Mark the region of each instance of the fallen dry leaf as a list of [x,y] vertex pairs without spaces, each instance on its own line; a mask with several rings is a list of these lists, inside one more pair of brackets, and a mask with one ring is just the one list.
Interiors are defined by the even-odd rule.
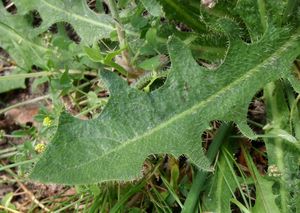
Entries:
[[19,125],[25,125],[29,123],[31,123],[35,126],[37,126],[37,124],[34,120],[34,116],[37,115],[39,108],[37,105],[30,105],[20,108],[15,108],[10,110],[5,113],[5,115],[15,123]]

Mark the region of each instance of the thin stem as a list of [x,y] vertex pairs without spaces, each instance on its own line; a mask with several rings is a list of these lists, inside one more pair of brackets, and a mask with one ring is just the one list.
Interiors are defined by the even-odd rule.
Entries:
[[[121,49],[127,47],[127,43],[126,38],[125,31],[120,19],[119,14],[119,12],[115,0],[108,0],[108,5],[112,15],[116,22],[116,26],[118,38],[120,46]],[[130,65],[130,58],[127,50],[126,49],[121,53],[124,61],[127,65]]]
[[117,7],[115,0],[108,0],[109,8],[111,12],[112,16],[115,20],[116,22],[116,26],[117,30],[118,38],[120,44],[120,48],[124,48],[126,47],[126,43],[125,34],[124,28],[120,21],[120,19]]
[[265,31],[267,27],[267,19],[266,8],[264,0],[257,0],[258,2],[258,9],[260,14],[261,22],[264,32]]
[[[41,77],[52,76],[60,74],[66,70],[59,70],[59,72],[54,72],[44,71],[33,73],[26,73],[11,75],[4,76],[0,76],[0,81],[14,80],[15,79],[30,78]],[[69,70],[69,74],[82,74],[92,76],[97,76],[97,74],[93,72],[84,72],[77,70]]]
[[3,137],[10,138],[21,138],[24,136],[18,135],[10,135],[4,134]]
[[42,71],[44,72],[30,73],[15,74],[11,75],[3,76],[0,77],[0,81],[4,81],[18,79],[27,78],[42,77],[55,75],[57,73],[46,72],[48,71]]
[[95,105],[77,114],[75,117],[81,117],[79,116],[84,115],[95,109],[96,109],[106,104],[107,101],[104,99],[101,101],[101,103]]
[[12,2],[8,4],[5,8],[7,10],[14,5],[14,2]]
[[26,186],[18,180],[17,181],[18,184],[27,195],[31,200],[32,201],[36,204],[45,212],[50,212],[51,210],[49,209],[38,200],[32,192],[28,190]]
[[18,153],[16,150],[15,152],[11,152],[5,153],[0,155],[0,159],[8,158],[13,156],[17,154]]
[[14,213],[22,213],[20,212],[15,210],[8,207],[7,207],[0,205],[0,209],[2,209],[9,212]]
[[1,150],[0,149],[0,154],[7,153],[7,152],[16,151],[18,147],[20,147],[24,145],[19,145],[17,146],[9,147],[5,149]]
[[55,210],[56,213],[58,213],[64,211],[69,208],[75,205],[79,202],[81,202],[88,199],[90,197],[81,197],[80,199],[65,206],[59,209]]
[[36,159],[32,159],[30,160],[19,162],[16,163],[3,166],[1,164],[0,171],[1,171],[5,170],[9,168],[11,168],[22,165],[26,164],[33,163],[37,160]]
[[[283,85],[280,81],[267,84],[264,88],[264,95],[265,101],[267,108],[267,119],[271,119],[271,123],[274,123],[273,128],[278,129],[288,130],[288,117],[284,116],[285,112],[289,111],[287,104],[284,100],[285,95]],[[283,139],[277,136],[272,137],[272,132],[269,133],[267,129],[265,135],[267,135],[265,141],[268,154],[271,149],[272,154],[267,159],[277,166],[279,171],[289,171],[290,167],[289,166],[290,163],[293,163],[293,158],[288,154],[290,154],[285,148],[282,143]],[[289,177],[288,172],[286,176],[281,176],[279,191],[279,197],[278,201],[282,208],[282,212],[288,212],[289,200],[290,196],[289,195],[290,193],[287,188],[285,184]],[[290,159],[292,162],[288,162],[284,159]]]
[[26,186],[18,179],[18,177],[11,169],[7,168],[8,169],[5,169],[7,173],[14,177],[16,181],[18,184],[27,195],[30,199],[32,201],[38,205],[42,210],[45,210],[42,212],[50,212],[50,210],[38,200],[37,200],[35,196],[32,192],[28,190]]
[[0,114],[4,113],[10,110],[11,109],[22,106],[33,103],[43,100],[50,98],[50,95],[43,95],[45,96],[41,96],[33,99],[27,100],[23,102],[12,105],[5,108],[1,110],[0,109]]
[[[5,108],[1,110],[0,109],[0,114],[4,113],[11,109],[25,105],[37,102],[42,100],[49,99],[50,99],[50,95],[49,94],[47,95],[42,96],[29,100],[27,100],[23,102],[12,105]],[[94,79],[90,81],[82,84],[77,87],[74,87],[76,88],[70,91],[74,91],[76,89],[82,88],[92,83],[98,81]]]

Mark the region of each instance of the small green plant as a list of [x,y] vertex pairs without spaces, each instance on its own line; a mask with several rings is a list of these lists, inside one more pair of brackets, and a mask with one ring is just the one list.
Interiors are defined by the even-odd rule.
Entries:
[[[36,152],[40,153],[28,179],[48,183],[56,183],[70,185],[94,184],[112,181],[135,181],[143,177],[142,166],[148,156],[155,154],[167,154],[177,158],[184,154],[198,171],[184,203],[176,194],[179,190],[176,166],[172,171],[172,179],[169,183],[162,175],[162,180],[168,190],[167,194],[159,194],[167,204],[175,203],[185,212],[195,212],[199,201],[201,211],[228,212],[236,205],[242,212],[296,212],[299,208],[299,156],[300,147],[298,98],[294,95],[300,91],[297,69],[300,52],[300,0],[262,0],[216,1],[182,0],[98,1],[91,9],[86,1],[19,0],[14,2],[17,9],[14,14],[9,13],[4,6],[0,5],[0,44],[16,62],[16,67],[10,74],[0,77],[0,93],[25,86],[25,78],[35,78],[34,85],[49,83],[49,94],[44,99],[52,99],[53,110],[42,109],[36,118],[42,125],[35,147]],[[265,142],[269,164],[269,177],[260,174],[244,144],[235,144],[233,122],[245,138]],[[249,127],[248,110],[251,102],[261,89],[267,109],[267,124],[263,135],[257,134]],[[207,150],[203,150],[201,136],[215,120],[224,122]],[[243,170],[233,157],[239,149],[244,157],[248,171]],[[104,196],[100,192],[95,195],[95,202],[91,208],[95,213]],[[143,180],[133,190],[146,186]],[[256,198],[252,196],[250,184],[255,188]],[[121,204],[111,208],[115,211],[121,210]],[[169,211],[161,207],[157,203],[157,211]],[[127,192],[124,203],[133,193]],[[70,32],[77,35],[70,37]]]

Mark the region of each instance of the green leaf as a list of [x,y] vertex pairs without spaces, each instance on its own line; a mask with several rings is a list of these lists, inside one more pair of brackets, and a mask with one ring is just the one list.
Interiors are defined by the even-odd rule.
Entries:
[[[40,68],[48,70],[54,66],[57,69],[62,68],[69,63],[72,67],[76,66],[73,62],[73,56],[78,53],[77,45],[73,50],[69,48],[71,45],[61,37],[54,36],[53,46],[45,41],[42,36],[38,36],[37,34],[33,33],[35,28],[33,28],[26,15],[19,13],[13,15],[7,12],[2,4],[0,4],[0,46],[8,52],[10,56],[16,63],[18,67],[13,73],[25,73],[31,70],[32,65],[35,65]],[[0,93],[17,88],[24,88],[24,78],[18,78],[18,80],[11,80],[8,87],[8,83],[0,80]],[[61,45],[62,41],[66,43],[63,49]],[[54,39],[56,38],[60,38],[60,42]],[[59,43],[59,49],[55,46]]]
[[86,53],[90,60],[94,61],[95,62],[99,62],[103,63],[104,57],[101,53],[99,49],[100,48],[94,48],[96,47],[92,48],[88,47],[84,47],[84,52]]
[[207,212],[219,212],[226,213],[226,212],[230,213],[231,211],[230,205],[230,201],[234,195],[235,191],[238,186],[239,182],[238,178],[235,174],[233,166],[233,160],[231,156],[227,156],[229,155],[226,147],[224,145],[221,150],[217,165],[216,173],[212,177],[211,183],[211,187],[208,188],[204,198],[203,203],[204,207]]
[[[182,212],[183,213],[195,212],[196,207],[199,200],[200,193],[210,184],[207,184],[208,180],[207,176],[210,175],[206,172],[201,171],[197,171],[193,179],[193,182],[189,192],[186,198]],[[228,124],[223,123],[218,129],[211,143],[207,152],[207,156],[210,160],[214,160],[219,154],[220,148],[222,146],[224,146],[230,143],[231,145],[231,142],[229,138],[231,134],[233,125],[228,123]],[[209,179],[212,179],[216,176],[214,175]],[[204,200],[203,205],[207,204]],[[203,197],[203,199],[205,199],[206,193]],[[217,172],[221,170],[219,169],[218,168]],[[226,165],[230,166],[230,163]],[[224,152],[221,153],[224,154]]]
[[162,56],[160,55],[156,55],[158,56],[155,56],[151,58],[145,60],[139,64],[138,63],[138,67],[144,69],[144,70],[148,70],[152,71],[153,70],[157,70],[158,67],[161,66],[162,62]]
[[[16,208],[11,202],[13,198],[13,194],[14,196],[13,192],[10,192],[6,194],[2,197],[0,204],[1,203],[4,207],[9,208],[15,210]],[[4,212],[6,212],[5,210]]]
[[249,154],[249,152],[246,152],[244,148],[242,148],[243,153],[245,157],[252,178],[253,178],[256,190],[256,195],[255,204],[253,208],[251,209],[253,213],[271,213],[269,212],[279,213],[281,212],[277,205],[276,204],[275,200],[277,196],[273,192],[272,188],[274,184],[274,181],[270,180],[267,179],[267,178],[260,175],[254,163]]
[[252,41],[257,41],[263,35],[264,31],[267,26],[267,18],[266,14],[264,1],[263,1],[240,0],[239,2],[238,0],[235,10],[240,16],[243,20],[248,30],[251,37]]
[[[269,175],[275,179],[279,186],[278,193],[278,202],[281,208],[281,212],[285,213],[290,212],[298,212],[299,210],[298,200],[300,199],[300,182],[299,178],[294,178],[298,176],[300,171],[299,166],[299,150],[300,142],[296,140],[293,134],[293,126],[296,130],[296,125],[298,125],[299,114],[291,114],[290,104],[286,102],[286,97],[290,97],[294,102],[295,100],[294,91],[287,87],[287,84],[278,81],[278,82],[268,84],[265,88],[264,91],[265,102],[267,107],[267,117],[269,121],[268,128],[266,128],[266,134],[277,134],[278,137],[264,138],[266,145],[268,156],[269,170]],[[297,122],[292,126],[290,126],[290,119],[297,119]]]
[[[255,180],[257,190],[256,195],[256,202],[252,210],[253,213],[271,213],[269,212],[276,213],[281,213],[281,212],[275,202],[275,200],[277,196],[273,194],[272,189],[274,182],[270,180],[268,180],[260,176],[256,176],[256,182]],[[259,175],[258,171],[256,175]]]
[[106,57],[105,55],[104,63],[108,63],[112,61],[113,61],[113,60],[116,56],[121,54],[126,48],[127,47],[123,47],[123,48],[113,51],[107,53]]
[[5,49],[10,55],[14,59],[26,68],[30,68],[33,63],[40,65],[41,61],[41,55],[45,55],[52,51],[41,44],[41,39],[37,39],[33,42],[27,35],[31,35],[31,26],[27,21],[25,17],[17,14],[16,15],[12,15],[5,10],[4,6],[0,4],[0,43],[1,47]]
[[299,0],[291,0],[287,1],[277,0],[273,1],[269,0],[260,0],[256,1],[248,0],[238,0],[236,6],[234,9],[240,16],[244,22],[248,30],[251,37],[252,41],[256,41],[262,36],[269,24],[275,25],[276,26],[281,27],[284,22],[288,19],[297,24],[293,24],[299,27],[299,21],[296,21],[299,16],[297,13],[297,3],[299,6]]
[[206,27],[205,23],[200,20],[199,11],[193,7],[189,4],[184,3],[179,0],[158,0],[163,7],[163,9],[167,17],[172,20],[180,21],[188,26],[194,30],[198,32],[202,32],[202,33],[206,31]]
[[172,66],[168,78],[162,87],[150,93],[145,93],[128,86],[127,83],[111,72],[102,72],[101,77],[105,80],[111,95],[110,99],[104,110],[97,119],[86,121],[79,120],[65,113],[61,114],[57,132],[44,154],[36,165],[30,177],[43,182],[51,182],[69,184],[82,184],[100,182],[111,180],[131,180],[141,177],[141,170],[143,162],[148,155],[155,153],[168,153],[178,157],[184,153],[199,169],[210,170],[210,163],[205,156],[201,147],[201,133],[208,127],[211,120],[218,120],[233,121],[237,123],[245,122],[249,104],[255,93],[267,83],[286,76],[290,71],[290,64],[300,52],[300,29],[291,35],[291,31],[269,28],[260,41],[250,45],[236,39],[232,41],[224,63],[215,71],[208,70],[198,65],[193,58],[189,49],[178,38],[172,38],[168,45]]
[[162,16],[162,14],[163,14],[161,5],[155,0],[141,0],[142,3],[147,11],[153,16],[158,17]]
[[114,68],[119,72],[125,76],[129,75],[128,74],[128,72],[121,66],[113,61],[114,57],[120,54],[123,50],[124,52],[124,48],[111,52],[110,52],[105,55],[104,54],[100,52],[100,49],[95,47],[93,48],[88,47],[84,47],[84,50],[87,55],[91,60],[95,62],[99,62],[105,65],[107,65]]
[[294,90],[298,93],[300,93],[300,83],[299,78],[294,75],[294,73],[291,73],[290,77],[288,79]]
[[42,21],[41,25],[34,30],[32,34],[39,34],[45,31],[52,25],[59,22],[67,22],[71,24],[80,37],[82,42],[85,44],[92,44],[96,41],[102,38],[109,38],[111,32],[115,30],[114,26],[114,22],[112,18],[108,15],[104,14],[97,14],[88,8],[86,1],[68,1],[46,0],[20,0],[15,2],[19,12],[25,14],[33,10],[37,10],[40,14]]
[[[24,88],[26,87],[25,83],[25,79],[23,78],[14,79],[10,80],[9,81],[5,79],[3,80],[2,81],[0,77],[0,93],[2,93],[15,89],[20,88]],[[16,68],[10,73],[13,75],[15,75],[21,73],[23,72],[20,69]]]
[[[28,37],[31,33],[30,31],[31,27],[24,16],[21,16],[17,14],[13,15],[7,12],[2,4],[0,4],[0,46],[7,51],[12,59],[16,61],[18,68],[12,71],[11,74],[26,73],[31,67],[34,64],[40,67],[45,67],[45,64],[52,54],[53,56],[55,51],[47,48],[42,43],[41,39],[37,38],[34,41]],[[25,87],[25,78],[8,81],[6,80],[0,81],[0,93],[8,91],[13,89]]]

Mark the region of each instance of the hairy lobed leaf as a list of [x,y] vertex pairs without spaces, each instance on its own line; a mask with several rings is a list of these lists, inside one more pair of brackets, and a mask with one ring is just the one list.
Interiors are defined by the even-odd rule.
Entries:
[[[69,44],[69,39],[65,36],[53,35],[52,42],[44,41],[41,34],[45,32],[54,24],[62,22],[67,22],[71,24],[79,35],[83,44],[92,44],[99,39],[107,38],[114,29],[113,19],[109,15],[101,14],[97,14],[88,8],[86,1],[78,1],[74,2],[68,1],[53,1],[49,0],[37,1],[32,1],[23,0],[14,2],[17,7],[17,13],[13,15],[7,12],[3,4],[0,4],[0,46],[7,51],[16,62],[18,68],[11,73],[14,74],[25,73],[31,70],[32,64],[43,69],[50,70],[49,65],[58,69],[62,68],[66,65],[70,68],[76,68],[81,65],[74,63],[74,56],[81,52],[79,45]],[[8,82],[4,79],[0,79],[0,93],[13,89],[25,87],[24,78],[19,78]],[[33,26],[29,17],[32,11],[38,11],[42,20],[40,26]]]
[[[42,40],[38,38],[28,38],[31,33],[32,27],[28,21],[25,16],[19,15],[17,14],[13,15],[7,12],[2,4],[0,4],[0,46],[9,53],[10,56],[16,61],[18,68],[13,71],[13,74],[19,74],[17,73],[27,72],[31,67],[34,64],[40,67],[44,67],[46,63],[49,59],[55,60],[57,53],[54,49],[47,48],[45,44],[43,44]],[[19,79],[15,80],[8,81],[6,80],[0,81],[0,93],[8,91],[16,88],[25,87],[24,79]]]
[[24,69],[29,68],[34,64],[39,65],[43,62],[42,56],[46,56],[48,52],[50,55],[52,50],[47,48],[40,43],[42,43],[41,39],[37,39],[34,41],[30,39],[25,35],[30,35],[32,28],[24,16],[20,15],[12,15],[6,11],[3,5],[0,5],[0,44],[2,48],[4,48],[18,63],[20,67],[21,65]]
[[81,121],[65,113],[61,114],[57,132],[43,155],[35,166],[30,177],[35,180],[67,184],[82,184],[100,182],[111,180],[131,180],[141,177],[141,170],[143,162],[148,155],[156,153],[166,153],[178,156],[182,154],[187,155],[192,163],[204,170],[210,170],[210,163],[206,158],[201,147],[201,133],[208,127],[208,123],[212,120],[235,121],[244,133],[250,129],[245,125],[248,105],[255,93],[267,83],[286,76],[290,73],[290,64],[300,52],[300,34],[299,30],[293,34],[287,29],[281,30],[270,27],[260,41],[252,44],[247,44],[239,40],[232,40],[224,63],[215,71],[208,70],[198,65],[193,58],[189,49],[178,38],[172,38],[169,42],[168,47],[172,65],[168,79],[162,87],[150,93],[145,93],[130,87],[115,74],[108,72],[102,72],[101,77],[105,80],[111,95],[109,102],[99,117],[95,120]]
[[85,1],[73,1],[39,0],[20,0],[15,2],[17,6],[20,13],[25,14],[30,11],[37,10],[40,14],[42,21],[41,25],[34,30],[32,34],[39,34],[45,31],[52,25],[59,22],[67,22],[71,24],[80,37],[82,42],[86,44],[92,44],[99,39],[104,38],[108,38],[111,32],[115,30],[114,26],[114,22],[112,18],[108,15],[104,14],[97,14],[90,9]]

